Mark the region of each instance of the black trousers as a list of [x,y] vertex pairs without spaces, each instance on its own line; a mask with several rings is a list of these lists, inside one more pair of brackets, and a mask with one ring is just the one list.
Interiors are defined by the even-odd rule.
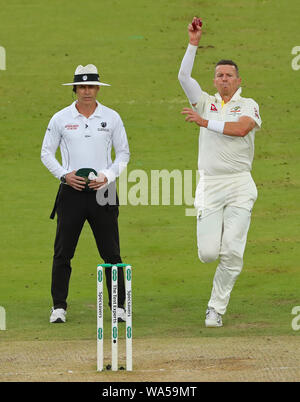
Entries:
[[[55,241],[52,274],[51,292],[53,300],[53,307],[66,309],[69,284],[71,273],[71,259],[73,258],[80,234],[86,220],[87,220],[93,232],[99,253],[105,263],[121,263],[119,240],[118,221],[118,216],[119,212],[118,205],[99,205],[96,200],[96,191],[88,192],[78,191],[67,185],[61,184],[57,197],[55,205],[55,210],[57,214],[57,228]],[[123,268],[118,268],[118,303],[119,307],[123,307],[125,300],[125,294],[124,275]],[[111,268],[105,268],[106,283],[109,297],[109,304],[111,307]]]

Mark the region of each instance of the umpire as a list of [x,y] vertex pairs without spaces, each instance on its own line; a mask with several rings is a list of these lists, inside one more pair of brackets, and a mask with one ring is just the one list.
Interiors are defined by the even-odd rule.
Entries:
[[[125,129],[119,114],[113,110],[99,103],[96,99],[100,86],[110,86],[100,81],[97,69],[94,65],[90,64],[84,67],[80,65],[76,69],[73,82],[64,85],[72,85],[77,99],[69,106],[56,113],[51,119],[45,134],[41,152],[41,160],[47,168],[60,182],[59,189],[51,216],[52,220],[57,213],[57,227],[54,250],[51,291],[53,303],[50,319],[50,323],[66,322],[67,300],[71,270],[71,263],[83,225],[87,220],[93,232],[99,253],[105,263],[118,263],[122,262],[120,255],[118,223],[118,199],[116,194],[116,202],[104,204],[97,202],[99,190],[108,192],[114,185],[116,179],[129,161],[130,153]],[[125,321],[125,293],[123,269],[119,268],[119,286],[118,315],[119,321]],[[111,297],[111,280],[110,269],[106,268],[106,281],[110,305]],[[62,163],[58,162],[55,155],[59,146],[60,148]],[[112,162],[111,155],[112,146],[115,152],[115,158]]]

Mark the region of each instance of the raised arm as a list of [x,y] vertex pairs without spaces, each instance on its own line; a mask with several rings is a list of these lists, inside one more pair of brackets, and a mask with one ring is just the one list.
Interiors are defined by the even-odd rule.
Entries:
[[192,105],[195,106],[201,95],[201,88],[196,80],[191,77],[195,57],[199,42],[201,38],[202,32],[200,25],[193,25],[193,22],[198,18],[194,17],[192,23],[188,25],[189,44],[186,51],[181,64],[178,76],[179,81],[187,97]]

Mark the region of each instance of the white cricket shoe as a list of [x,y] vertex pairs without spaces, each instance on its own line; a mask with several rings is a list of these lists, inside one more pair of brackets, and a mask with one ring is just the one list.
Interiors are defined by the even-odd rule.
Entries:
[[126,322],[126,313],[124,308],[119,308],[118,306],[117,311],[118,322]]
[[214,308],[210,307],[208,307],[206,311],[206,316],[205,323],[206,327],[222,327],[222,315],[217,312]]
[[65,323],[66,321],[66,314],[67,314],[66,310],[65,310],[61,308],[56,309],[52,308],[51,313],[50,319],[50,323]]

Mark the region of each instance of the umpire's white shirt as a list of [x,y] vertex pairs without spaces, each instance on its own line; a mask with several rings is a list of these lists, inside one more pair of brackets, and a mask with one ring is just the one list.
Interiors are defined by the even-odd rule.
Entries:
[[[126,166],[130,156],[128,142],[126,132],[122,120],[117,112],[101,104],[97,100],[97,106],[93,114],[87,118],[76,109],[76,101],[69,106],[56,113],[51,119],[45,134],[41,152],[41,159],[44,164],[55,177],[59,179],[63,175],[75,170],[82,168],[93,168],[97,173],[101,172],[105,174],[109,183],[115,180]],[[62,160],[62,164],[59,163],[55,156],[58,147],[60,147]],[[112,163],[111,154],[112,147],[114,147],[115,153],[115,159]]]
[[199,143],[198,168],[199,172],[209,176],[222,175],[251,171],[254,152],[254,145],[255,131],[261,127],[261,119],[259,113],[259,107],[253,99],[241,97],[241,88],[239,88],[229,102],[224,104],[219,93],[212,96],[203,91],[199,100],[194,108],[201,117],[208,120],[217,120],[227,122],[237,122],[241,116],[249,116],[255,121],[256,125],[245,137],[230,136],[211,131],[201,126],[200,132]]

